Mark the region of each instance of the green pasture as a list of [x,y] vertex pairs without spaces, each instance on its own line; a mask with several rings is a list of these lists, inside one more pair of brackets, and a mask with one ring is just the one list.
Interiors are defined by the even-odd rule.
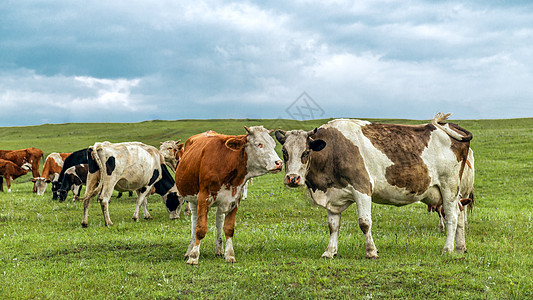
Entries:
[[[328,243],[329,232],[325,210],[312,205],[305,189],[289,189],[283,186],[281,173],[256,178],[250,187],[248,199],[242,202],[237,214],[234,244],[237,263],[229,264],[214,255],[214,210],[208,215],[209,231],[203,242],[198,266],[188,266],[183,259],[190,236],[190,218],[170,220],[159,196],[149,197],[152,220],[141,220],[135,224],[131,218],[136,204],[133,197],[110,200],[110,213],[114,226],[106,228],[98,202],[91,202],[88,228],[81,228],[82,204],[69,199],[62,203],[51,200],[50,185],[43,197],[31,193],[32,185],[29,174],[14,181],[12,193],[0,192],[0,299],[272,299],[533,299],[533,237],[532,230],[533,196],[533,118],[505,120],[453,120],[474,134],[472,145],[476,159],[476,205],[467,230],[467,254],[441,255],[446,236],[438,230],[436,213],[427,213],[425,205],[419,203],[403,207],[373,205],[373,236],[381,258],[374,260],[365,260],[364,237],[358,226],[355,204],[343,214],[337,257],[331,261],[320,258]],[[185,141],[189,136],[211,129],[227,134],[245,134],[243,126],[264,125],[268,128],[299,129],[309,130],[328,121],[246,120],[202,120],[152,121],[139,123],[65,124],[0,128],[0,149],[40,148],[46,153],[75,151],[105,140],[113,142],[139,141],[159,147],[159,143],[169,139]],[[371,120],[390,123],[418,124],[428,121],[402,120]]]

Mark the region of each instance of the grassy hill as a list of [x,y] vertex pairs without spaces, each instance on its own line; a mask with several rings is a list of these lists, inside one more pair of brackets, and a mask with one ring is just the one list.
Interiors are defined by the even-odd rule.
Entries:
[[[42,198],[32,193],[29,175],[16,180],[11,194],[0,193],[0,298],[86,298],[90,299],[117,298],[212,298],[407,298],[532,299],[533,293],[532,216],[533,212],[533,119],[507,120],[451,120],[474,133],[473,147],[476,159],[476,206],[469,220],[467,235],[468,253],[460,255],[441,255],[446,235],[438,231],[436,214],[426,212],[424,204],[399,207],[372,205],[374,242],[380,251],[380,260],[364,259],[364,238],[358,226],[355,204],[343,213],[338,254],[334,260],[323,260],[319,257],[326,248],[329,235],[325,210],[312,205],[305,189],[287,189],[282,185],[283,174],[266,175],[256,179],[250,188],[249,198],[242,203],[237,214],[234,246],[237,263],[230,265],[214,255],[214,210],[208,217],[208,236],[203,240],[199,267],[187,266],[182,259],[190,236],[190,220],[185,217],[171,222],[159,196],[150,196],[149,203],[153,220],[131,221],[135,198],[112,200],[109,208],[114,227],[105,227],[98,203],[91,203],[88,229],[81,228],[82,203],[68,201],[60,203],[51,200],[50,187]],[[0,128],[0,149],[41,148],[45,153],[74,151],[101,141],[140,141],[158,147],[160,142],[170,139],[185,141],[189,136],[211,129],[226,134],[245,134],[243,126],[263,125],[268,128],[299,129],[311,130],[329,120],[246,120],[189,120],[131,123],[49,124],[38,126]],[[373,120],[389,123],[420,124],[428,120],[386,120]]]

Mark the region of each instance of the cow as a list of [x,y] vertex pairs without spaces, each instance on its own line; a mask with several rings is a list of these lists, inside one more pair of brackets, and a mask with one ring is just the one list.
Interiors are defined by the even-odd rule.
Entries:
[[[5,178],[6,180],[7,192],[10,193],[11,191],[11,181],[15,179],[28,173],[31,168],[31,163],[27,162],[22,164],[22,168],[15,163],[9,160],[0,159],[0,178]],[[4,185],[2,181],[0,184]]]
[[[475,163],[473,151],[470,147],[468,154],[466,164],[467,165],[464,169],[460,184],[461,205],[467,206],[469,212],[472,212],[474,203],[474,187],[475,167]],[[445,232],[445,226],[444,224],[445,220],[445,214],[443,209],[442,204],[432,206],[428,205],[428,212],[434,211],[438,213],[439,217],[439,226],[440,231]],[[467,216],[467,211],[465,208],[464,213],[464,219],[465,227],[468,227]]]
[[179,196],[172,177],[164,163],[164,159],[157,149],[139,142],[113,143],[107,142],[97,143],[87,149],[89,169],[85,194],[83,198],[84,208],[82,223],[83,228],[88,226],[88,210],[91,198],[97,193],[107,227],[114,225],[109,217],[108,204],[114,189],[121,191],[136,191],[138,196],[135,210],[133,216],[134,221],[138,221],[140,205],[143,205],[143,214],[145,219],[151,219],[147,206],[146,197],[155,186],[155,192],[161,195],[172,220],[178,218],[183,200]]
[[61,153],[53,152],[47,156],[40,176],[32,179],[37,189],[37,195],[43,196],[46,189],[48,183],[58,181],[59,177],[65,158],[69,156],[72,153]]
[[[27,162],[31,164],[32,175],[34,178],[39,176],[39,163],[42,157],[44,163],[44,155],[41,149],[35,148],[25,148],[27,149],[11,150],[0,150],[0,159],[10,160],[19,166],[22,167],[23,164]],[[3,191],[2,183],[2,179],[0,176],[0,191]],[[33,192],[36,193],[38,188],[34,185]]]
[[[219,134],[213,131],[209,131],[190,137],[185,144],[185,151],[179,164],[175,175],[176,185],[180,193],[191,205],[191,239],[185,256],[188,264],[194,265],[198,264],[201,240],[205,237],[207,230],[207,215],[210,207],[216,207],[215,223],[216,227],[216,236],[215,255],[224,255],[226,262],[231,263],[236,262],[233,247],[233,238],[236,212],[240,202],[241,190],[248,179],[270,173],[275,173],[282,170],[282,162],[274,150],[276,144],[269,131],[262,126],[245,127],[247,134],[235,136]],[[226,238],[226,246],[223,252],[222,227]]]
[[317,129],[308,132],[297,130],[286,132],[278,130],[275,137],[283,145],[282,150],[285,163],[285,174],[284,183],[289,187],[307,186],[314,203],[326,209],[330,233],[329,243],[322,257],[333,258],[337,253],[338,236],[342,212],[355,202],[357,206],[359,227],[365,235],[366,258],[372,259],[379,257],[371,232],[372,223],[371,212],[371,203],[400,206],[420,201],[428,205],[442,204],[447,217],[447,237],[442,253],[451,253],[456,240],[456,252],[466,252],[464,221],[461,209],[459,190],[461,175],[465,167],[472,134],[458,125],[445,122],[450,114],[438,113],[431,123],[422,125],[403,125],[372,123],[367,121],[343,119],[333,120]]
[[73,194],[73,202],[79,196],[81,191],[82,185],[86,185],[88,170],[89,169],[88,164],[79,164],[81,165],[76,165],[69,168],[64,172],[64,177],[60,187],[58,191],[60,201],[64,201],[67,197],[68,191],[72,190]]
[[65,158],[63,166],[57,181],[52,183],[52,199],[57,200],[64,201],[65,199],[60,200],[59,190],[62,184],[64,176],[65,171],[71,167],[82,164],[88,164],[87,152],[87,148],[70,153],[72,154]]

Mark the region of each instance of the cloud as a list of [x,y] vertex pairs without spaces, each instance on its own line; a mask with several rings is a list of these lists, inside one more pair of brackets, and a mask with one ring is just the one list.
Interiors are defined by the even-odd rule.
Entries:
[[[479,1],[449,1],[436,3],[432,1],[315,1],[233,2],[218,0],[192,1],[168,1],[151,2],[139,1],[86,2],[58,1],[51,2],[29,1],[1,2],[0,7],[0,48],[0,98],[9,102],[0,113],[0,125],[82,121],[138,121],[147,119],[212,118],[239,117],[276,118],[304,91],[325,107],[327,117],[366,117],[429,118],[438,110],[448,110],[463,118],[531,117],[531,80],[533,76],[533,48],[528,41],[533,37],[533,5],[522,1],[490,3]],[[22,106],[39,107],[31,119],[10,117]]]

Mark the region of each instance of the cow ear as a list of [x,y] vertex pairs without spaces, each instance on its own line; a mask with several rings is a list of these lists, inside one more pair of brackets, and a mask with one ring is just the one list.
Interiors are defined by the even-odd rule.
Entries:
[[314,151],[320,151],[326,146],[326,142],[323,140],[319,139],[317,140],[311,140],[309,143],[309,148]]
[[245,144],[246,144],[246,140],[239,138],[230,138],[225,142],[225,146],[229,149],[234,151],[238,151],[242,150]]
[[285,143],[286,138],[285,136],[286,132],[283,130],[278,130],[275,132],[275,136],[279,143],[282,145]]

